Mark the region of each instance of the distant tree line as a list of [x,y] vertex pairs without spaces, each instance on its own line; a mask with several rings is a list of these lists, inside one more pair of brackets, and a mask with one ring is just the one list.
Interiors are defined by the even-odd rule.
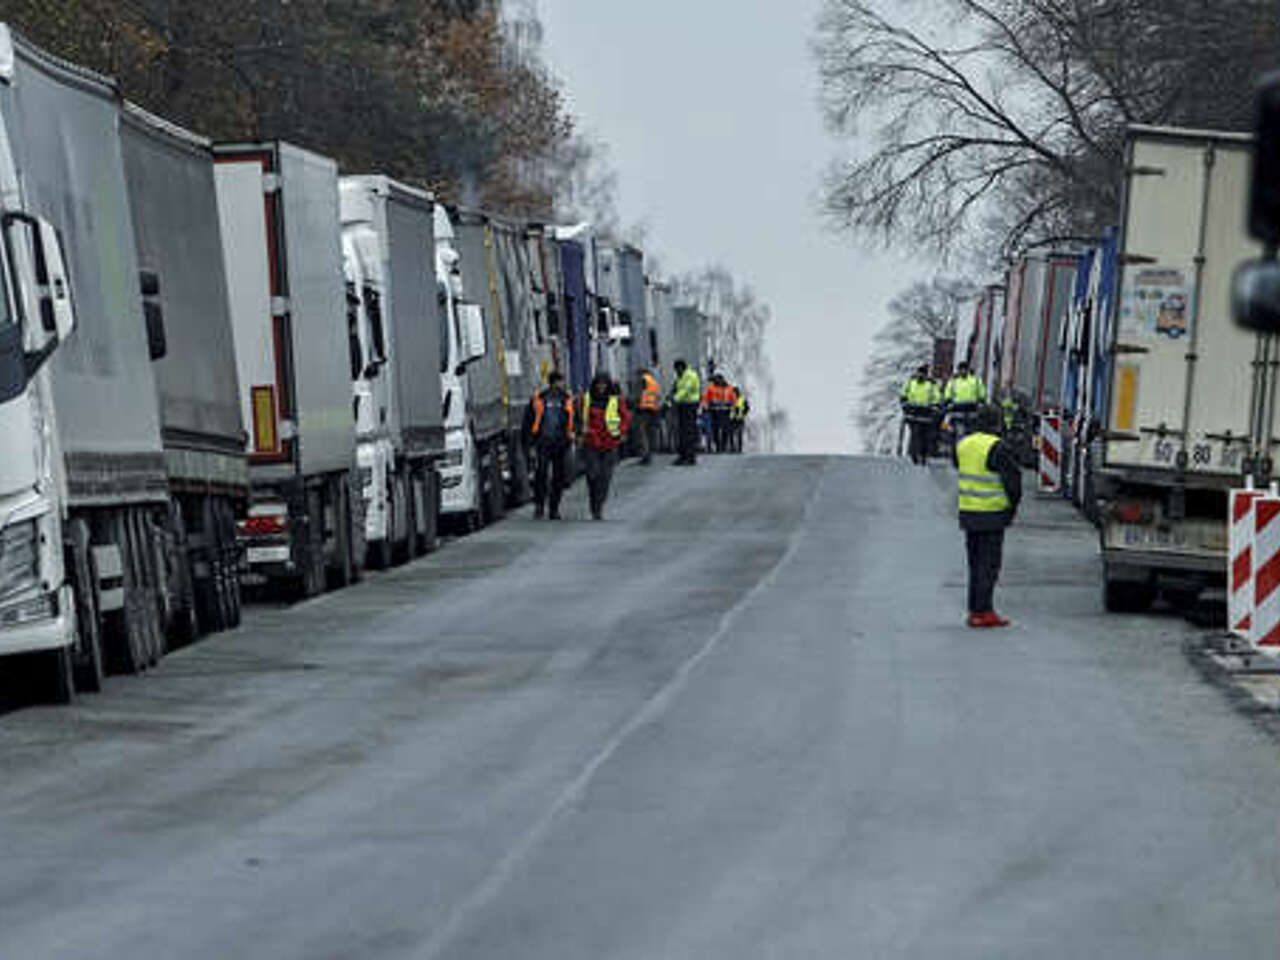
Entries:
[[[1118,217],[1124,162],[1124,130],[1130,123],[1236,130],[1249,126],[1252,87],[1259,72],[1276,67],[1280,45],[1280,13],[1274,0],[825,0],[814,43],[825,121],[852,149],[828,169],[823,192],[823,212],[838,229],[935,255],[974,260],[987,268],[1041,242],[1094,238]],[[882,337],[907,336],[891,313]],[[864,390],[860,403],[873,402]]]

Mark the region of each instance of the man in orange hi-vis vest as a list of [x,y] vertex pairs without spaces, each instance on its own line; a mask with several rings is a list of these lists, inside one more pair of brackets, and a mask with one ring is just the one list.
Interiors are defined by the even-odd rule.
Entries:
[[636,407],[636,440],[641,465],[649,465],[652,461],[652,452],[654,444],[654,436],[662,403],[662,392],[660,383],[649,369],[641,369],[640,374],[640,392]]

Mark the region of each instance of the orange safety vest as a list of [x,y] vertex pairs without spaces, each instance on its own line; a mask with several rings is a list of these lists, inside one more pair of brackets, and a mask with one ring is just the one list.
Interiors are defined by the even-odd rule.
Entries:
[[639,404],[639,409],[644,410],[656,411],[660,408],[661,400],[661,388],[657,380],[651,374],[642,374],[642,389]]
[[713,409],[726,408],[732,405],[733,400],[731,387],[721,387],[713,383],[705,391],[703,401],[705,405]]
[[[536,437],[540,434],[541,426],[546,407],[544,395],[540,393],[533,398],[532,403],[535,414],[531,430],[532,435]],[[572,437],[574,430],[574,405],[572,395],[565,391],[564,396],[564,407],[567,419],[566,424],[566,437]]]

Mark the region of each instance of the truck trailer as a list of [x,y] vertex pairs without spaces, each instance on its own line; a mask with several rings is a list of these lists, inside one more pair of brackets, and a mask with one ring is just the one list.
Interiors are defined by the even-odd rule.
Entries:
[[246,585],[284,585],[303,596],[314,596],[330,585],[342,586],[359,576],[364,556],[363,500],[358,488],[350,337],[346,321],[337,165],[330,159],[282,142],[215,146],[217,194],[229,288],[242,413],[249,427],[248,452],[251,503],[237,533],[243,552],[241,578]]
[[365,516],[365,539],[369,563],[380,568],[424,553],[435,546],[439,508],[438,462],[444,455],[441,379],[448,335],[440,326],[445,311],[437,303],[433,198],[429,195],[382,176],[343,177],[340,184],[344,259],[361,492]]
[[177,641],[239,625],[241,602],[235,525],[248,504],[248,476],[239,385],[228,301],[211,142],[126,103],[121,128],[124,161],[147,327],[151,338],[169,497],[164,543],[168,582],[162,598],[169,635]]
[[1271,479],[1275,399],[1259,379],[1272,360],[1270,343],[1232,323],[1229,282],[1237,264],[1260,253],[1244,230],[1252,141],[1246,136],[1213,132],[1137,127],[1129,131],[1119,253],[1118,293],[1111,313],[1105,442],[1093,482],[1099,502],[1106,605],[1111,610],[1144,608],[1162,587],[1190,595],[1225,582],[1228,490],[1250,474],[1261,483]]

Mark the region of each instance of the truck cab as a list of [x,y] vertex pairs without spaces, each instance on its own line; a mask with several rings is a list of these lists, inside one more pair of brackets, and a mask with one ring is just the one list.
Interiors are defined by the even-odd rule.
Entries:
[[442,364],[441,383],[445,441],[445,455],[440,465],[442,515],[463,518],[473,525],[478,523],[482,506],[481,458],[470,416],[471,407],[466,366],[484,356],[486,347],[483,313],[479,305],[467,299],[453,227],[446,209],[438,203],[435,208],[436,271],[441,331]]

